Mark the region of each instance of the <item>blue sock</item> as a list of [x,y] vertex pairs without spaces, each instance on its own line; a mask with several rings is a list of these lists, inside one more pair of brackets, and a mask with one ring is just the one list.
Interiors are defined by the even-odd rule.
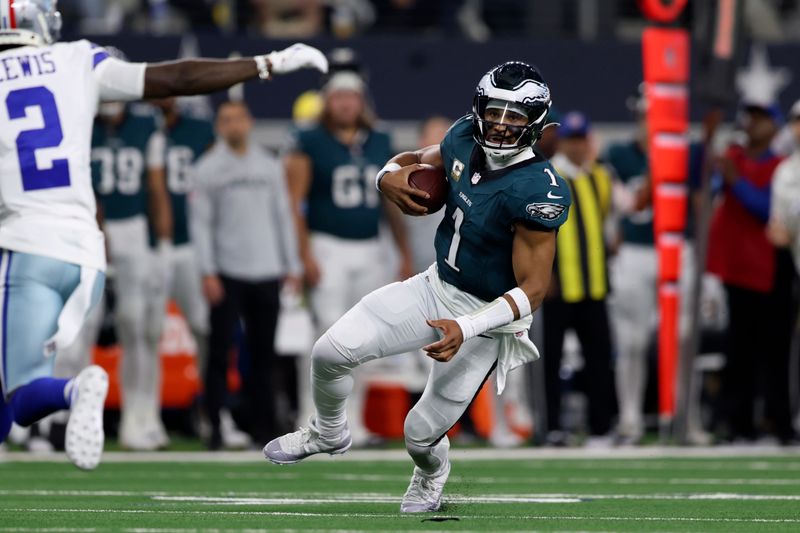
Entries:
[[67,386],[71,388],[70,379],[45,378],[39,378],[15,390],[10,401],[14,417],[14,421],[21,426],[26,427],[57,411],[70,408],[69,392]]
[[0,443],[4,442],[10,431],[13,421],[13,412],[10,404],[6,403],[1,390],[0,393]]

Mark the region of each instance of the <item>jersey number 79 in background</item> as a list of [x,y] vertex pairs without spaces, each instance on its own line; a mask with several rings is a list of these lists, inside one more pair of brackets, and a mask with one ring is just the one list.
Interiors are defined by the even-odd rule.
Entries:
[[27,117],[28,108],[39,107],[44,125],[43,128],[23,131],[17,136],[16,143],[24,191],[28,191],[71,186],[68,159],[52,159],[50,168],[39,168],[36,159],[36,150],[59,147],[63,139],[63,133],[53,92],[43,86],[12,90],[7,96],[6,104],[10,120],[22,119]]

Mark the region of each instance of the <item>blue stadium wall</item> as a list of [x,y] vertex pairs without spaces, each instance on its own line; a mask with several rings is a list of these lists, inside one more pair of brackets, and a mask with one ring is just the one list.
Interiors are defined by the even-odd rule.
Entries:
[[[496,39],[486,44],[416,36],[412,37],[360,38],[346,41],[320,40],[309,42],[325,50],[347,45],[357,51],[368,70],[371,91],[379,117],[389,120],[414,120],[438,113],[454,118],[469,112],[473,90],[480,76],[493,65],[512,59],[525,61],[538,66],[551,87],[556,106],[560,109],[582,109],[596,122],[625,122],[631,119],[625,100],[635,92],[642,75],[640,43],[598,42],[587,43],[573,40],[552,40]],[[293,99],[302,91],[319,86],[320,76],[304,71],[261,87],[255,82],[246,86],[245,96],[257,117],[267,119],[289,118]],[[119,46],[132,60],[151,61],[174,59],[181,49],[182,37],[116,36],[93,38],[98,44]],[[197,39],[200,55],[224,58],[235,52],[247,56],[282,48],[292,42],[238,37],[204,36]],[[773,65],[792,66],[800,55],[800,45],[776,45],[769,48],[770,61]],[[782,94],[782,105],[785,110],[800,96],[800,72]],[[692,106],[692,120],[699,120],[702,109],[695,100]]]

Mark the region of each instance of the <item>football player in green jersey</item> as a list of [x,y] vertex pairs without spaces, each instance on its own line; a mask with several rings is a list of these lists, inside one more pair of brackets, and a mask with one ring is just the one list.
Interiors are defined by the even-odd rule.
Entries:
[[498,391],[502,392],[508,371],[539,356],[528,336],[532,313],[540,304],[550,284],[558,228],[566,220],[571,199],[568,185],[533,147],[541,133],[551,103],[549,89],[536,69],[521,62],[509,62],[492,69],[478,83],[471,114],[454,123],[441,144],[395,156],[375,178],[381,192],[408,214],[423,215],[427,210],[413,200],[428,193],[409,187],[408,175],[425,164],[444,169],[450,186],[443,220],[435,236],[436,263],[423,273],[402,282],[390,284],[367,295],[316,342],[312,355],[312,385],[316,414],[309,426],[269,442],[263,452],[271,462],[290,465],[316,453],[342,454],[352,445],[344,407],[352,386],[351,370],[366,361],[423,348],[435,361],[425,392],[405,419],[405,445],[416,466],[400,512],[431,512],[440,509],[443,488],[450,471],[447,432],[468,406],[489,374],[497,367]]
[[[299,235],[299,246],[306,282],[310,289],[310,302],[319,335],[323,333],[364,296],[394,278],[382,266],[386,252],[379,239],[380,220],[386,215],[394,236],[401,264],[399,280],[413,275],[410,251],[401,214],[393,205],[385,205],[374,185],[374,175],[392,154],[390,136],[376,127],[367,99],[365,78],[353,65],[353,53],[347,49],[338,49],[331,55],[332,73],[323,88],[324,105],[318,123],[298,131],[286,160],[287,177]],[[370,439],[362,420],[366,384],[361,379],[349,402],[351,434],[357,445]],[[301,396],[300,419],[305,420],[314,412],[306,390]]]
[[148,222],[152,225],[159,242],[171,241],[172,226],[169,199],[166,190],[163,155],[164,135],[158,132],[153,108],[112,103],[101,104],[92,137],[92,171],[95,188],[104,219],[104,229],[108,242],[109,259],[114,268],[114,285],[116,297],[116,329],[123,352],[121,374],[123,402],[120,427],[120,442],[124,447],[135,450],[152,450],[166,445],[168,441],[160,416],[160,367],[157,352],[147,339],[148,294],[162,293],[161,278],[153,275],[154,261],[149,249]]

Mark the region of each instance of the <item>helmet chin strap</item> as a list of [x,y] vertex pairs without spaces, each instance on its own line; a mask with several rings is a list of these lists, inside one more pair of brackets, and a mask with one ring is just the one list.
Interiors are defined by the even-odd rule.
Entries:
[[521,147],[515,150],[501,150],[484,146],[482,148],[486,156],[487,165],[491,171],[507,167],[528,159],[534,156],[533,151],[530,146]]

